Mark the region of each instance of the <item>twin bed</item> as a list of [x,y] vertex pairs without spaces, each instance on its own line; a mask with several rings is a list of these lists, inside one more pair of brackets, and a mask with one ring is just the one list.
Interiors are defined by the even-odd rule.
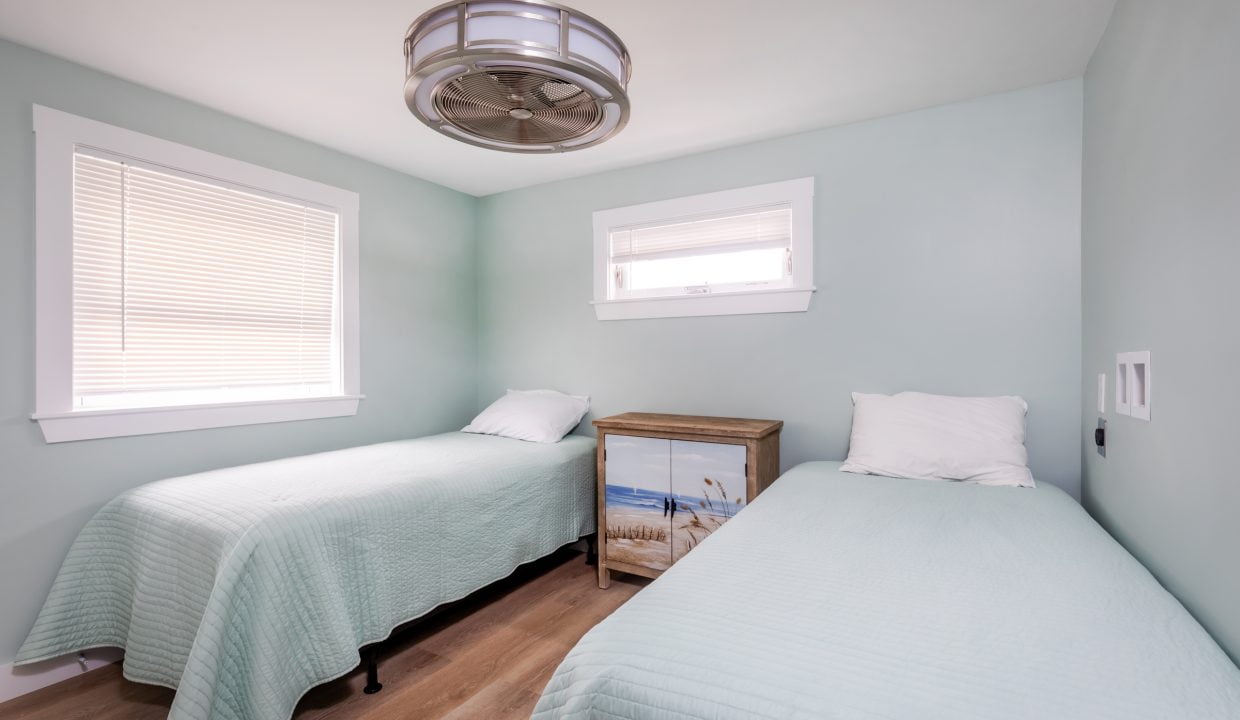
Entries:
[[840,473],[838,463],[812,461],[790,470],[735,518],[584,637],[555,672],[534,713],[535,720],[832,719],[1152,719],[1235,720],[1240,717],[1240,671],[1181,605],[1068,496],[1050,484],[1023,489]]
[[477,434],[450,433],[413,440],[392,442],[203,473],[151,483],[126,492],[105,506],[79,535],[16,662],[27,663],[101,645],[125,648],[124,677],[177,689],[169,717],[175,720],[287,720],[304,691],[356,668],[359,648],[386,638],[395,627],[508,575],[513,569],[594,531],[594,439],[574,435],[550,445]]
[[[1182,606],[1067,496],[1049,484],[1023,489],[840,473],[838,463],[814,462],[793,468],[741,513],[582,639],[556,671],[535,710],[534,719],[668,720],[970,718],[1179,718],[1240,719],[1240,672]],[[176,688],[173,720],[287,720],[305,690],[356,668],[359,648],[386,638],[393,628],[505,576],[516,567],[594,531],[594,440],[575,435],[549,445],[461,432],[172,478],[128,491],[102,509],[74,544],[17,661],[30,662],[96,646],[124,647],[126,678]]]

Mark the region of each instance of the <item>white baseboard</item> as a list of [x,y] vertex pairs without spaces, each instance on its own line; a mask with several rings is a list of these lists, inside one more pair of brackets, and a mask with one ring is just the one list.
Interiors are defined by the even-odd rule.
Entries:
[[0,702],[6,701],[106,665],[120,661],[123,657],[123,650],[116,648],[99,648],[83,651],[84,660],[80,660],[77,653],[29,665],[15,667],[12,663],[0,665]]

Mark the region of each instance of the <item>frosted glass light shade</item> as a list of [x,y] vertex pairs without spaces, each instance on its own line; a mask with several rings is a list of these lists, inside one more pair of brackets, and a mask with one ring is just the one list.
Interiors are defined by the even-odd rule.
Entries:
[[450,2],[426,12],[411,24],[405,39],[406,71],[405,100],[411,111],[425,124],[453,139],[497,150],[532,153],[561,152],[589,147],[613,136],[627,123],[630,108],[626,90],[632,68],[628,53],[619,38],[601,23],[570,8],[544,0],[513,0],[505,2]]

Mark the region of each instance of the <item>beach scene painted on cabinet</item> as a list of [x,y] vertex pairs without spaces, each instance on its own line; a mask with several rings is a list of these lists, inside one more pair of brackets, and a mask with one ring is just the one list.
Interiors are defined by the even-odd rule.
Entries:
[[672,441],[671,461],[672,493],[677,505],[677,511],[672,518],[673,540],[673,562],[683,556],[743,508],[746,502],[746,448],[741,445],[680,441]]
[[743,446],[606,435],[606,530],[608,559],[663,570],[742,509],[745,503],[745,450]]

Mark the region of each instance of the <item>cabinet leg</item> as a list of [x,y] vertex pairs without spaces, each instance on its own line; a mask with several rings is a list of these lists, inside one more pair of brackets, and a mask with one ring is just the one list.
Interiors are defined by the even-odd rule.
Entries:
[[598,584],[600,589],[607,589],[610,584],[610,571],[606,569],[601,560],[598,564]]

